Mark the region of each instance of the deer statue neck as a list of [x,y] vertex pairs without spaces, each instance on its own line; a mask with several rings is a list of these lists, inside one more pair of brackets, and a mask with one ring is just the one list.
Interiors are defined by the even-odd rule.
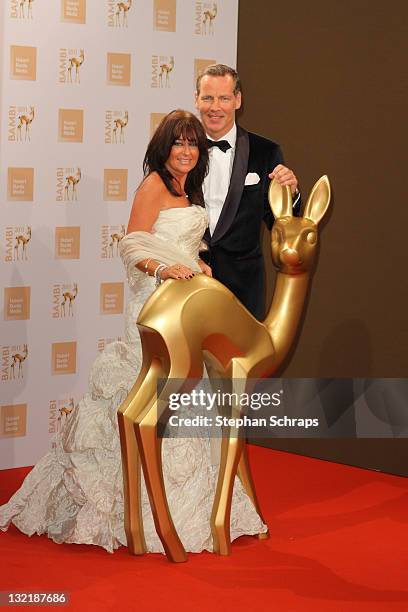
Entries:
[[278,272],[276,280],[272,303],[265,320],[264,324],[272,340],[275,352],[277,362],[281,363],[289,351],[295,338],[302,313],[308,289],[310,278],[310,274],[306,272],[295,275]]

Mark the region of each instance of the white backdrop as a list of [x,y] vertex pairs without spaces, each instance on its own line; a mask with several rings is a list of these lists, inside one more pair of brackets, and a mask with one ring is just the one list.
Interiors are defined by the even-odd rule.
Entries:
[[193,92],[196,72],[214,61],[236,65],[238,0],[199,1],[181,0],[2,0],[0,11],[1,36],[0,155],[1,172],[0,203],[1,260],[0,265],[1,314],[0,325],[0,469],[32,464],[52,446],[55,430],[86,389],[88,373],[93,359],[106,343],[122,336],[125,275],[116,249],[128,219],[133,194],[142,177],[141,166],[149,136],[163,114],[175,108],[193,109]]

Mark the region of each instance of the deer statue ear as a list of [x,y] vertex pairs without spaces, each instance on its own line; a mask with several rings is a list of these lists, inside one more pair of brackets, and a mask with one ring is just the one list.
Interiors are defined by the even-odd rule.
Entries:
[[290,187],[286,186],[281,186],[274,178],[270,184],[268,198],[275,219],[282,217],[292,216],[292,199]]
[[311,192],[306,204],[303,217],[311,220],[317,225],[321,220],[326,212],[330,202],[331,194],[331,189],[329,180],[327,176],[323,175],[315,184]]

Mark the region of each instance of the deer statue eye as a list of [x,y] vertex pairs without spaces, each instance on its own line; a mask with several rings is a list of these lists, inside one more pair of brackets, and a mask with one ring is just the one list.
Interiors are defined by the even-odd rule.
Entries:
[[312,230],[309,230],[304,236],[308,243],[312,245],[316,243],[317,241],[317,235],[316,231]]

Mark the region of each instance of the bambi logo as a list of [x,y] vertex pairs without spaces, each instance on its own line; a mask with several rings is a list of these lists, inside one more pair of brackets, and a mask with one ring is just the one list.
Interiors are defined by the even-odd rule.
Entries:
[[117,341],[122,341],[122,337],[118,337],[116,338],[99,338],[97,342],[97,351],[99,352],[103,352],[106,346],[111,343]]
[[33,201],[34,185],[34,168],[10,167],[8,169],[8,201]]
[[170,74],[174,67],[174,56],[152,56],[152,75],[151,86],[152,88],[163,87],[170,87]]
[[27,404],[17,404],[13,405],[4,405],[0,407],[0,437],[19,437],[27,435],[26,434]]
[[125,144],[125,129],[129,121],[129,115],[128,111],[123,111],[123,113],[120,111],[106,111],[105,120],[105,144],[118,144],[118,132],[119,134],[119,144]]
[[15,238],[14,253],[14,259],[19,259],[19,251],[21,254],[21,259],[27,260],[27,246],[32,237],[31,227],[27,226],[26,234],[20,233],[13,238]]
[[104,169],[104,201],[127,201],[127,187],[128,169]]
[[4,290],[4,318],[6,321],[17,320],[28,320],[30,317],[30,301],[31,287],[6,287]]
[[78,185],[82,177],[81,168],[77,167],[58,167],[56,173],[56,202],[74,201],[78,201]]
[[173,32],[177,31],[176,30],[176,0],[154,0],[154,19],[153,26],[154,30]]
[[11,355],[12,362],[10,368],[10,378],[15,379],[15,371],[16,365],[18,368],[18,378],[23,377],[23,368],[22,363],[27,359],[28,355],[28,349],[27,344],[24,344],[22,353],[16,352]]
[[61,21],[80,24],[84,24],[86,21],[86,0],[61,0]]
[[113,226],[105,225],[101,227],[101,258],[103,259],[117,257],[119,254],[119,244],[126,232],[126,229],[124,225],[118,226]]
[[108,0],[107,6],[108,16],[108,27],[128,27],[127,15],[132,5],[132,0],[123,1],[115,0]]
[[[59,83],[80,83],[80,69],[85,60],[84,49],[63,49],[61,48],[59,52]],[[74,81],[73,78],[73,70],[74,72]]]
[[74,302],[77,296],[78,292],[78,287],[75,282],[71,291],[66,291],[62,293],[61,310],[61,316],[66,317],[66,305],[68,301],[68,316],[73,316]]
[[162,120],[166,115],[166,113],[150,113],[150,138],[152,137],[158,126]]
[[[214,27],[213,23],[216,17],[217,13],[217,4],[215,3],[203,2],[202,21],[202,28],[201,33],[205,35],[207,34],[214,35]],[[208,25],[208,31],[206,30]]]
[[37,51],[36,47],[20,46],[12,45],[10,48],[10,78],[17,80],[29,80],[36,81],[36,59]]
[[76,354],[77,342],[61,342],[59,343],[52,343],[51,368],[52,375],[71,374],[76,374]]
[[74,398],[70,397],[71,398],[56,400],[50,400],[49,405],[48,433],[53,434],[57,433],[60,429],[63,422],[67,419],[74,409],[75,405]]
[[206,59],[196,58],[194,61],[194,86],[195,88],[197,79],[204,71],[208,66],[216,63],[216,59]]
[[83,142],[83,109],[59,109],[58,132],[58,138],[59,142],[75,142],[79,143]]
[[118,282],[116,283],[101,283],[100,288],[100,314],[106,315],[115,314],[123,314],[124,294],[124,286],[123,282]]
[[5,254],[4,261],[6,262],[21,261],[26,261],[28,258],[28,243],[30,242],[32,235],[31,226],[9,226],[5,228],[4,249]]
[[80,259],[80,227],[66,226],[68,227],[55,227],[55,259]]
[[8,116],[8,142],[23,142],[22,131],[24,132],[24,142],[31,141],[30,135],[31,125],[34,119],[34,106],[10,106]]
[[[77,167],[75,174],[69,174],[65,176],[64,195],[64,200],[69,201],[69,199],[77,201],[77,185],[81,179],[81,169]],[[70,191],[71,193],[71,199],[70,197]]]
[[123,111],[115,110],[106,110],[105,115],[105,144],[124,144],[125,140],[125,129],[128,124],[129,118],[128,110]]
[[63,318],[67,316],[74,317],[74,304],[78,294],[78,283],[65,283],[63,284],[54,284],[52,290],[52,318],[57,319]]
[[10,17],[13,19],[33,19],[32,10],[32,4],[34,0],[11,0],[10,5]]
[[33,4],[34,0],[11,0],[11,10],[10,15],[12,19],[33,19]]
[[26,343],[22,345],[6,346],[1,347],[1,378],[2,382],[23,378],[23,364],[28,356],[28,348]]
[[107,52],[107,85],[126,86],[130,86],[131,64],[131,55],[128,53],[113,53]]

